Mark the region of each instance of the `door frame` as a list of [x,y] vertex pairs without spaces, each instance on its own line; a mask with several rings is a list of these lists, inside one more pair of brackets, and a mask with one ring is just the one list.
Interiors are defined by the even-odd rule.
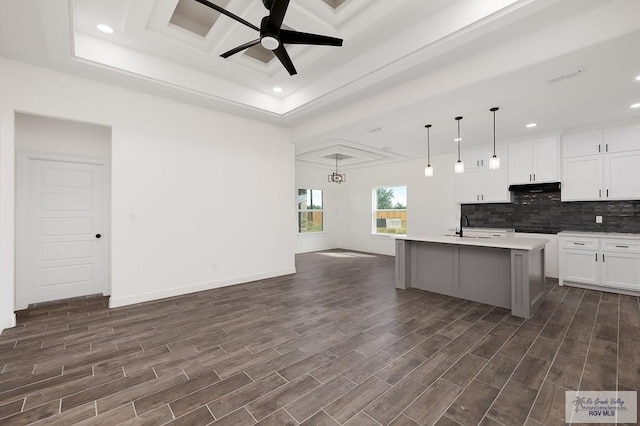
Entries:
[[16,150],[16,188],[15,253],[14,309],[19,310],[27,308],[28,304],[23,302],[19,297],[22,292],[18,289],[20,280],[24,273],[25,266],[24,262],[27,255],[28,245],[24,238],[28,224],[21,212],[27,211],[28,203],[28,165],[30,160],[72,163],[104,166],[104,188],[102,188],[103,197],[104,233],[104,241],[107,245],[105,264],[106,295],[110,295],[111,291],[111,171],[111,159],[101,157],[81,156],[70,154],[55,154],[26,150]]

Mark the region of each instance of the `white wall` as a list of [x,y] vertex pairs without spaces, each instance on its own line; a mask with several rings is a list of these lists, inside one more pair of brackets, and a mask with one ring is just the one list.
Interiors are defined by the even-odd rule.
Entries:
[[346,170],[348,178],[339,194],[340,198],[339,204],[341,209],[339,237],[336,244],[340,247],[355,250],[391,255],[395,252],[393,237],[372,235],[372,191],[375,186],[407,186],[407,232],[411,234],[445,234],[450,227],[455,227],[459,219],[460,210],[454,199],[454,178],[453,165],[456,158],[451,154],[431,158],[431,162],[434,169],[434,177],[424,178],[424,168],[427,159],[421,159],[397,162],[376,166]]
[[111,131],[110,127],[33,115],[16,112],[15,117],[15,141],[16,149],[54,154],[72,155],[86,157],[96,157],[106,159],[111,158]]
[[8,60],[2,59],[0,63],[0,268],[0,329],[9,326],[14,322],[14,264],[15,144],[14,111],[103,125],[112,128],[112,282],[111,306],[116,306],[294,272],[295,216],[292,207],[292,195],[295,190],[294,150],[290,131],[276,126],[213,111]]

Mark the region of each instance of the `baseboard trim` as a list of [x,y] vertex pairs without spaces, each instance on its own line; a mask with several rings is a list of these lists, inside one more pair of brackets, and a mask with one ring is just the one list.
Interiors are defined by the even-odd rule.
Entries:
[[15,327],[17,325],[15,313],[11,315],[0,319],[0,334],[6,329]]
[[181,287],[146,293],[119,298],[112,296],[109,301],[109,307],[114,308],[152,301],[186,294],[250,282],[265,279],[297,273],[295,267],[232,278],[222,280],[202,283]]

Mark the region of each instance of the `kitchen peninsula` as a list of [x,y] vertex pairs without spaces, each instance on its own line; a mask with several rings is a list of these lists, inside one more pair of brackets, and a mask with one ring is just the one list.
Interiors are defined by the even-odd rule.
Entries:
[[413,236],[398,236],[395,243],[396,257],[396,269],[395,286],[399,289],[415,288],[510,309],[514,316],[530,318],[543,301],[545,282],[544,250],[547,240],[526,238],[504,237]]

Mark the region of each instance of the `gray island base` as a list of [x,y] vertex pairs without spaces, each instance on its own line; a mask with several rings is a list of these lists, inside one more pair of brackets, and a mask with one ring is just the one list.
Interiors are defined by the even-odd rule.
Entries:
[[509,237],[483,238],[448,236],[405,236],[396,238],[395,246],[396,288],[401,289],[415,288],[509,309],[514,316],[528,318],[532,316],[543,301],[545,282],[544,250],[547,240]]

